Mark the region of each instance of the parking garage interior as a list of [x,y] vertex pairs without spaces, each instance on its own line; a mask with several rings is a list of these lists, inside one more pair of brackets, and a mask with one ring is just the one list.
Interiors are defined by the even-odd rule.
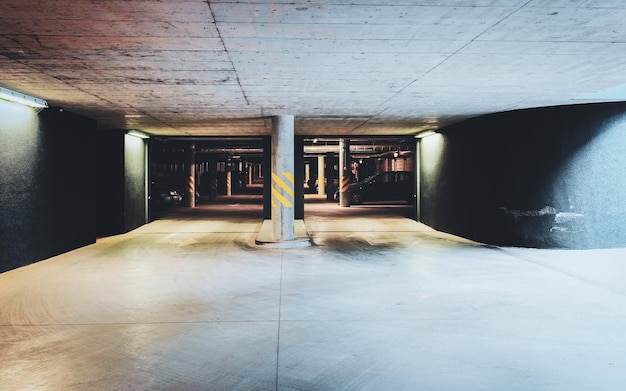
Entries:
[[[271,152],[268,148],[267,138],[253,138],[249,137],[231,138],[159,138],[150,143],[149,175],[152,184],[165,184],[183,194],[187,192],[188,155],[193,149],[194,179],[194,189],[197,193],[198,204],[214,200],[217,195],[225,196],[236,194],[255,193],[262,195],[262,187],[264,174],[270,170],[264,156],[268,156]],[[349,143],[351,182],[357,182],[377,173],[387,171],[414,171],[414,155],[415,143],[413,138],[401,137],[392,138],[386,137],[355,138],[323,137],[301,137],[296,144],[300,147],[297,167],[298,175],[301,179],[304,194],[321,194],[331,201],[338,186],[339,168],[340,141]],[[318,177],[325,183],[322,189],[317,185]]]
[[[0,389],[413,390],[558,390],[621,389],[626,382],[625,298],[626,220],[626,98],[624,94],[624,6],[594,1],[504,1],[391,3],[303,1],[289,2],[176,1],[36,2],[9,0],[0,3],[0,356]],[[367,200],[351,198],[351,189],[374,174],[408,172],[413,180],[404,198]]]

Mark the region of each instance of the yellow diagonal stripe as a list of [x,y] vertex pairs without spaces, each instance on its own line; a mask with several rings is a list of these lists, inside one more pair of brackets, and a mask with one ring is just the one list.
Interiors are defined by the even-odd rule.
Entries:
[[287,178],[290,182],[293,187],[294,184],[294,178],[292,173],[288,172],[283,172],[283,176]]
[[342,179],[341,190],[341,192],[345,192],[349,191],[350,178],[346,176],[345,175]]
[[293,200],[294,197],[294,192],[291,186],[281,179],[277,174],[273,173],[272,172],[272,177],[275,183],[283,189],[286,193],[290,195]]
[[291,202],[281,194],[274,188],[272,186],[272,193],[276,199],[285,206],[291,208],[292,206]]

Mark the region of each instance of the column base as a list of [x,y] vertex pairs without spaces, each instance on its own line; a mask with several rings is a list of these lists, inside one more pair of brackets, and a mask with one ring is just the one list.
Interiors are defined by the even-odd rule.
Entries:
[[255,240],[255,244],[263,247],[276,248],[297,248],[308,247],[313,244],[304,224],[304,220],[298,219],[294,220],[294,239],[285,241],[273,240],[273,229],[271,220],[265,219],[259,232]]

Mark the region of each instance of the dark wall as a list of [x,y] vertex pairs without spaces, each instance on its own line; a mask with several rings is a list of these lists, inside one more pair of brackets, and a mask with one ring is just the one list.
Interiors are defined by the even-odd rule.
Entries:
[[420,143],[421,163],[421,191],[420,220],[436,229],[491,244],[536,247],[595,248],[626,246],[626,195],[626,104],[618,103],[555,107],[509,112],[480,117],[442,129],[440,134],[422,139]]
[[263,165],[264,169],[263,176],[263,219],[271,219],[271,214],[272,210],[271,203],[271,155],[271,136],[263,137]]
[[295,169],[294,178],[295,183],[294,186],[294,219],[304,219],[304,180],[305,176],[304,141],[304,137],[295,137],[294,144],[294,165]]
[[108,236],[127,232],[140,226],[147,222],[147,188],[146,155],[147,151],[145,140],[135,137],[126,135],[124,130],[108,129],[99,131],[98,135],[97,150],[98,161],[97,168],[97,232],[99,236]]
[[93,170],[95,162],[93,150],[96,122],[58,109],[47,109],[38,114],[28,108],[0,101],[0,191],[0,272],[29,264],[95,242],[95,216],[94,211],[95,191]]
[[121,130],[100,130],[98,133],[98,140],[96,144],[97,158],[97,178],[96,182],[97,190],[97,235],[100,237],[124,233],[124,142],[125,132]]

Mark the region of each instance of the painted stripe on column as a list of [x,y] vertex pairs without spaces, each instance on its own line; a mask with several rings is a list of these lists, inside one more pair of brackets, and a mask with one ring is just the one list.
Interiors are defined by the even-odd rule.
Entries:
[[[280,176],[275,173],[272,173],[273,184],[271,189],[273,197],[272,198],[272,205],[277,207],[277,204],[273,201],[276,200],[285,207],[292,208],[293,206],[294,192],[293,188],[294,182],[293,174],[287,172],[283,172],[282,175],[287,181],[283,180]],[[286,197],[284,193],[289,196],[291,200]]]
[[195,185],[195,180],[193,176],[189,176],[187,179],[187,189],[188,193],[193,193]]
[[345,172],[342,178],[342,180],[340,192],[344,193],[349,191],[350,180],[349,173],[347,172]]

